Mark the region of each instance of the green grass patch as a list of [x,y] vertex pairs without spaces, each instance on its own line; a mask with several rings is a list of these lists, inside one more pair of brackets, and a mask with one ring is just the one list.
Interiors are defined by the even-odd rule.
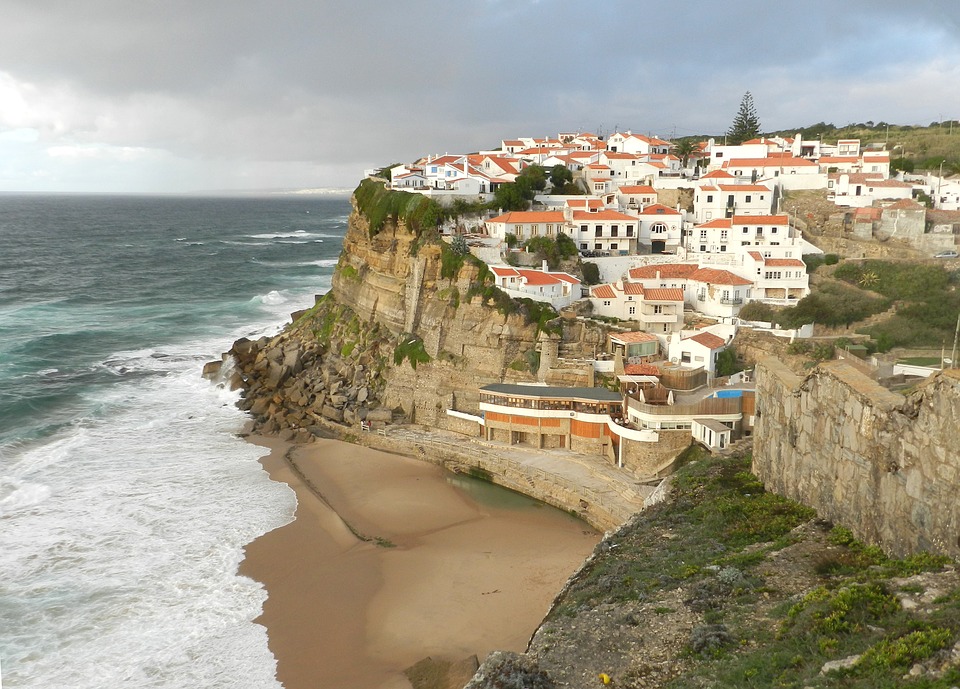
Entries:
[[405,360],[409,362],[412,368],[416,370],[418,364],[430,362],[431,358],[426,352],[422,341],[419,337],[409,334],[403,334],[400,339],[394,350],[394,364],[400,366]]

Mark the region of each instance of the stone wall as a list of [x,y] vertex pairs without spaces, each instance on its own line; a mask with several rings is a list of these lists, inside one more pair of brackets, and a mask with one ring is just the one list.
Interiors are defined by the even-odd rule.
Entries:
[[815,508],[820,516],[849,528],[858,538],[899,557],[924,550],[960,557],[960,502],[956,497],[960,482],[960,370],[939,372],[906,396],[888,391],[843,362],[829,362],[800,378],[777,360],[765,359],[757,369],[757,416],[755,429],[753,470],[770,490]]

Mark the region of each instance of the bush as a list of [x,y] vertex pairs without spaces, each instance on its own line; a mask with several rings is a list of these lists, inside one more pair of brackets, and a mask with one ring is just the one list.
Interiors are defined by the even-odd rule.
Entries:
[[591,285],[597,285],[600,281],[600,274],[599,267],[596,263],[590,262],[582,262],[581,267],[584,284]]
[[767,322],[775,322],[778,312],[773,306],[759,301],[751,301],[744,305],[739,312],[739,317],[745,320]]
[[780,323],[785,327],[794,328],[813,322],[829,326],[850,325],[889,308],[889,300],[873,296],[862,290],[836,283],[827,283],[817,291],[800,300],[796,306],[785,309],[779,313]]

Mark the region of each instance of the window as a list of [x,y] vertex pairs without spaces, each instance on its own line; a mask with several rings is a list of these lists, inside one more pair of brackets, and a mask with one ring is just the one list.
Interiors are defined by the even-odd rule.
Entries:
[[669,332],[669,323],[664,323],[663,326],[663,332],[665,333]]
[[707,195],[707,203],[711,203],[713,200],[713,196],[711,195]]
[[605,306],[609,306],[611,305],[611,301],[609,300],[604,300],[603,305]]
[[633,226],[631,223],[630,225],[626,225],[626,236],[628,237],[632,237],[633,235]]
[[554,226],[551,224],[547,224],[546,227],[546,234],[548,235],[552,235],[554,230]]
[[743,234],[747,234],[749,232],[749,228],[744,226],[742,230]]
[[617,237],[619,232],[619,226],[615,224],[610,226],[611,233],[610,237]]
[[750,195],[746,195],[745,200],[746,203],[751,203],[752,201],[752,196]]
[[634,306],[630,306],[628,309],[628,314],[630,315],[634,315],[635,313],[636,307]]
[[532,224],[530,227],[530,232],[531,236],[535,236],[535,235],[539,234],[539,229],[537,224]]
[[602,235],[602,225],[596,225],[595,228],[595,237],[601,237]]
[[595,243],[594,248],[596,250],[601,250],[602,248],[602,244],[600,243]]
[[722,295],[722,299],[725,300],[729,300],[730,296],[730,294],[729,290],[723,290]]
[[588,232],[588,225],[582,224],[584,225],[580,225],[580,231],[583,232]]
[[666,233],[667,229],[666,225],[663,223],[655,223],[651,228],[651,234],[662,234]]
[[741,246],[749,246],[751,242],[748,240],[741,242]]
[[720,245],[719,250],[721,252],[726,252],[726,245],[724,244],[725,245]]
[[610,246],[610,250],[617,250],[618,248],[618,244],[616,243],[611,243]]
[[654,305],[653,309],[653,313],[656,314],[662,314],[663,312],[663,306],[661,305]]
[[707,230],[701,230],[700,233],[700,239],[702,240],[706,240],[707,238]]
[[723,152],[717,152],[716,155],[717,158],[722,158],[723,156]]
[[725,230],[721,230],[720,237],[722,241],[723,241],[727,240],[728,236],[728,231],[724,229]]
[[588,244],[586,243],[581,243],[580,245],[580,249],[584,251],[588,250]]
[[771,230],[771,234],[776,234],[778,230],[778,228],[776,227],[772,227]]
[[706,252],[707,248],[706,245],[701,244],[699,250],[701,252]]

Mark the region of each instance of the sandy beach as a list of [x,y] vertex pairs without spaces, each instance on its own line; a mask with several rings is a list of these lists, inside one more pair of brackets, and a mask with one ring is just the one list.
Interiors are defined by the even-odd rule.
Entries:
[[258,622],[267,626],[270,648],[278,662],[277,676],[286,689],[338,689],[349,686],[364,689],[408,689],[411,685],[402,671],[424,658],[457,661],[474,654],[481,660],[496,649],[521,651],[562,585],[593,548],[601,535],[563,513],[482,484],[466,483],[431,464],[332,440],[292,448],[293,466],[283,458],[291,446],[272,439],[250,438],[272,450],[262,461],[273,480],[288,482],[298,495],[296,520],[248,544],[240,572],[265,584],[269,596]]

